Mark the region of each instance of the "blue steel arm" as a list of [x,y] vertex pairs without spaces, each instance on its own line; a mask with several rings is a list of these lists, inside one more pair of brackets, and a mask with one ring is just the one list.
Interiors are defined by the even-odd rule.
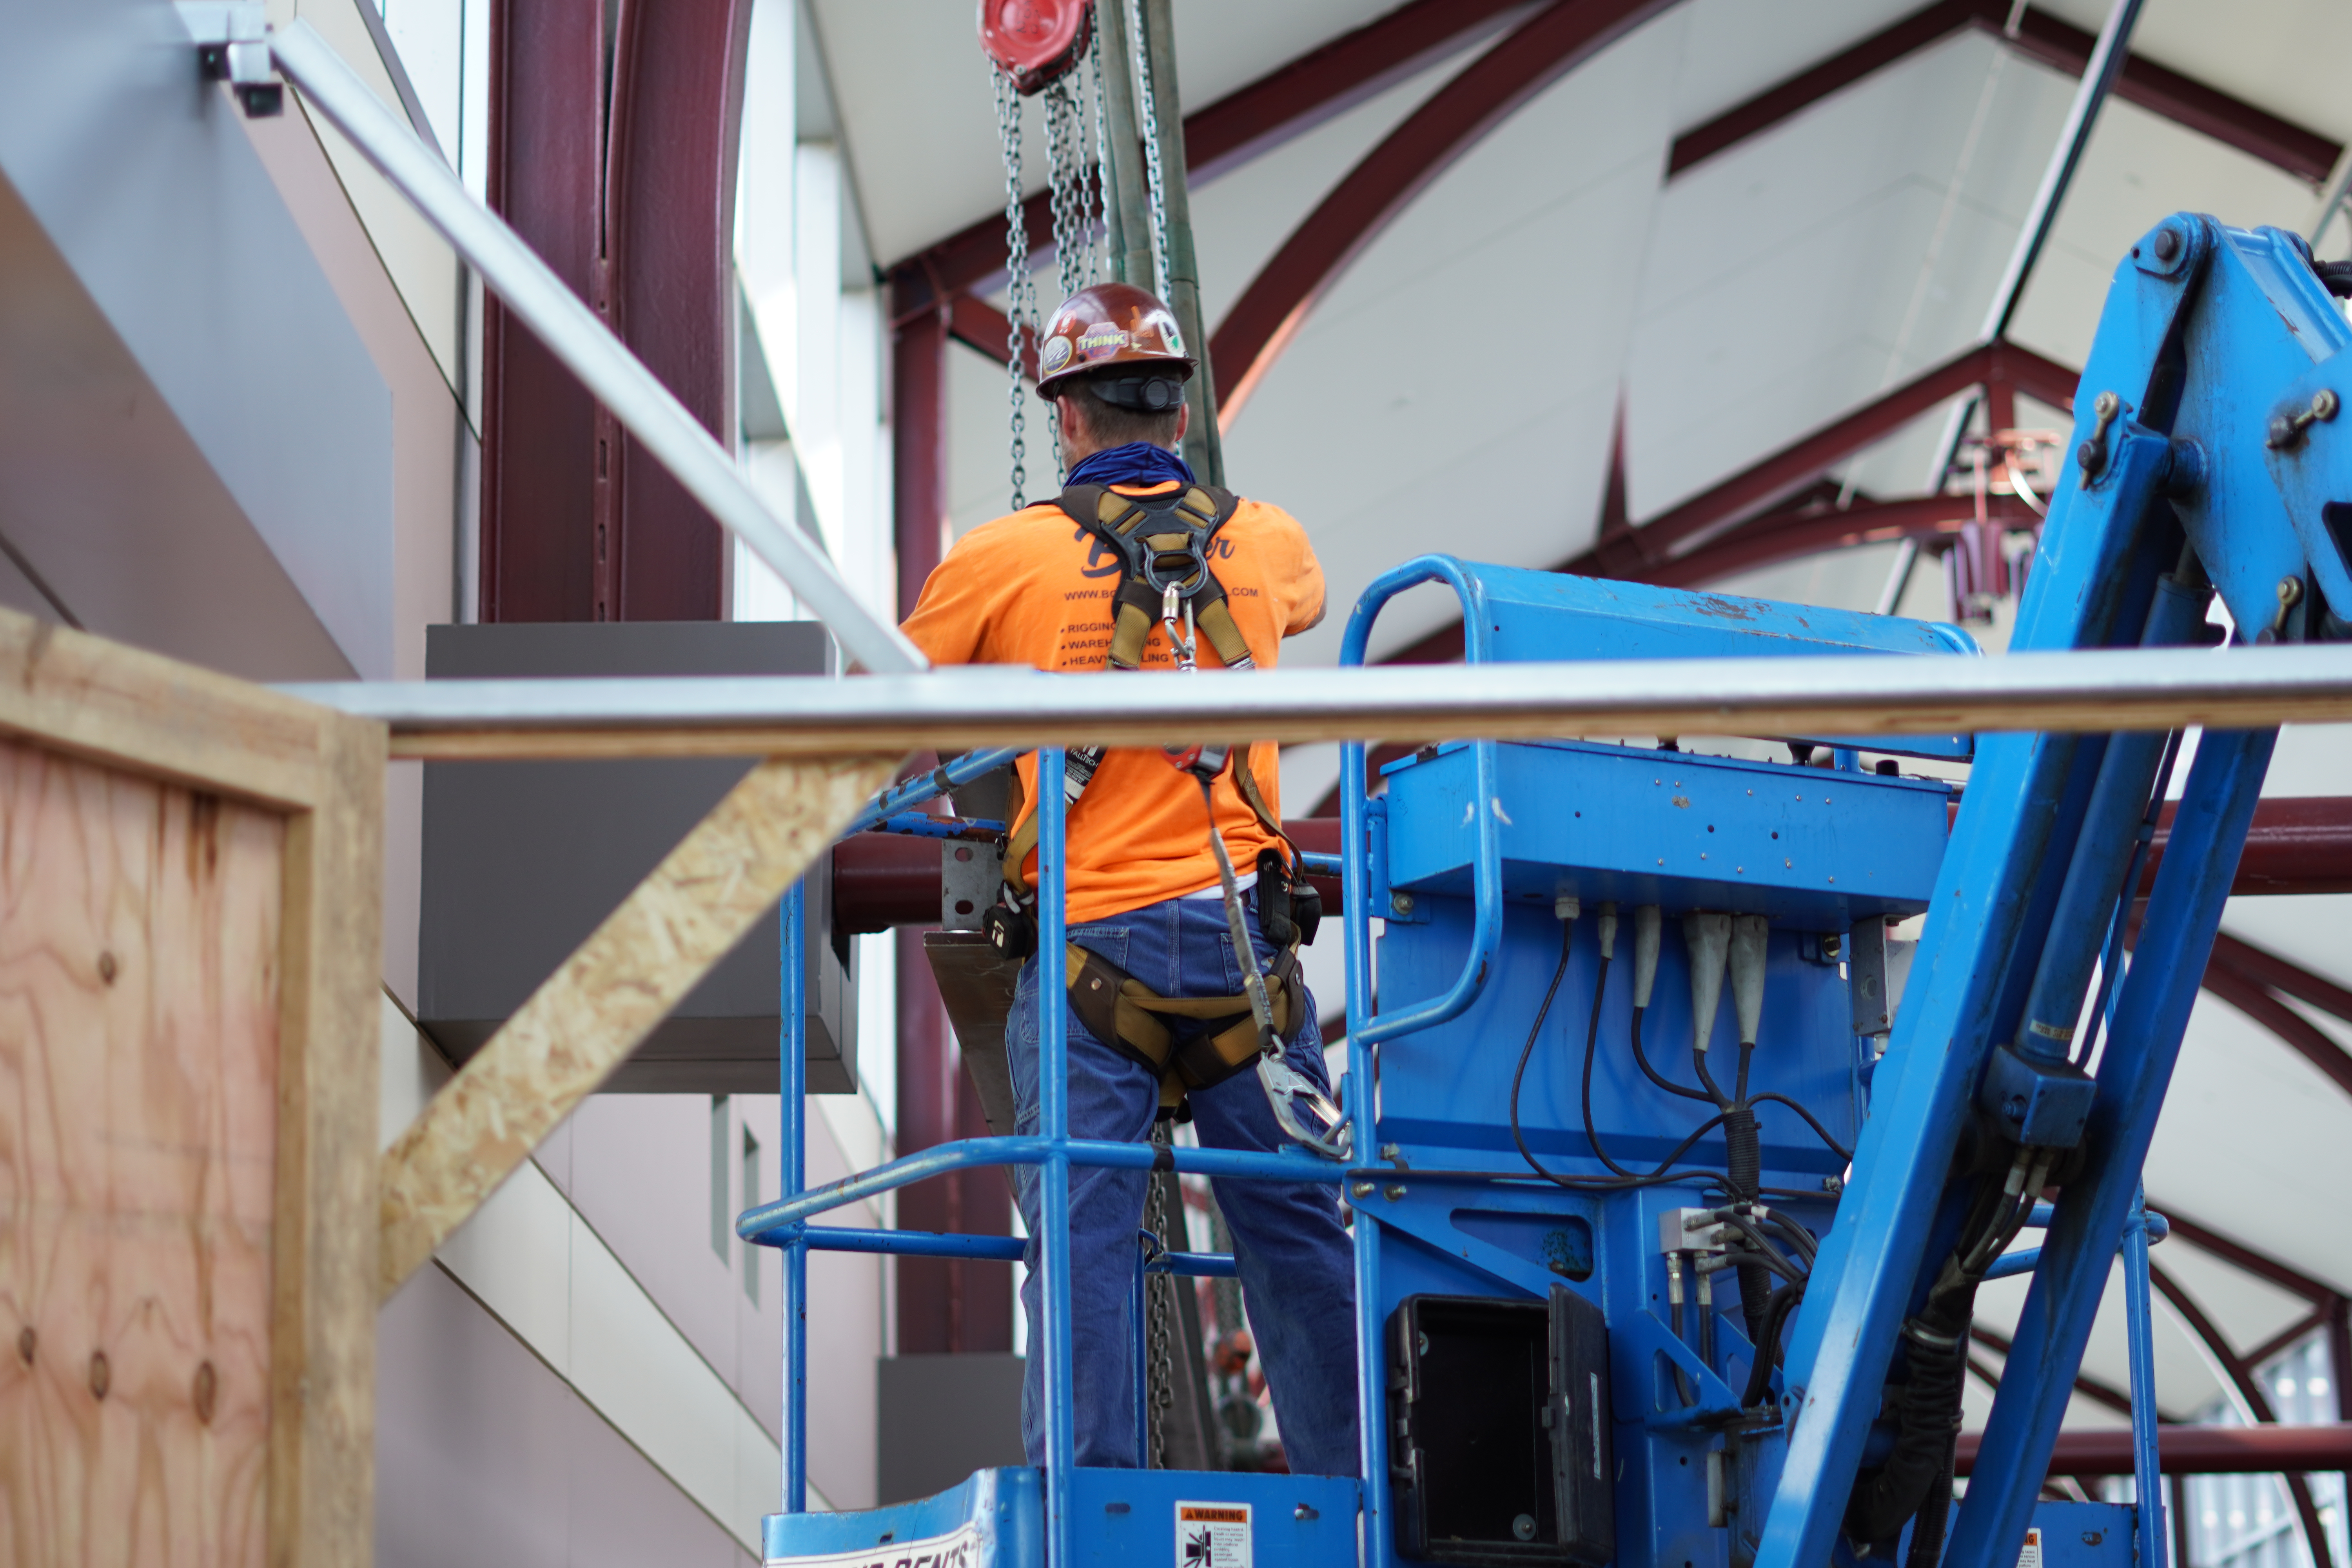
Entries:
[[[1474,742],[1475,810],[1474,915],[1470,949],[1459,975],[1445,994],[1402,1013],[1374,1017],[1368,992],[1360,1013],[1351,994],[1350,1035],[1369,1045],[1450,1021],[1474,1004],[1496,964],[1502,929],[1501,858],[1496,744],[1488,740]],[[1433,554],[1417,558],[1378,578],[1361,595],[1345,631],[1339,662],[1343,667],[1363,663],[1372,623],[1390,598],[1412,586],[1442,580],[1454,588],[1462,605],[1467,662],[1484,662],[1490,655],[1491,635],[1483,591],[1477,580],[1452,557]],[[1360,848],[1366,784],[1365,746],[1360,741],[1342,747],[1342,826],[1351,857]],[[1358,973],[1359,957],[1369,958],[1369,944],[1357,942],[1356,923],[1370,917],[1351,897],[1349,938],[1350,974]],[[1357,1149],[1366,1148],[1370,1129],[1356,1128]]]
[[[802,1192],[805,1176],[805,1126],[804,882],[796,882],[783,900],[781,925],[782,1097],[780,1182],[783,1201],[789,1203]],[[784,1247],[784,1433],[782,1513],[806,1512],[806,1247],[797,1240]]]
[[[1046,1454],[1045,1479],[1048,1561],[1055,1565],[1076,1564],[1072,1492],[1074,1459],[1074,1371],[1071,1280],[1069,1124],[1065,992],[1059,981],[1066,942],[1066,800],[1064,791],[1049,783],[1038,792],[1037,956],[1033,959],[1039,1020],[1040,1123],[1048,1152],[1043,1169],[1042,1297],[1045,1308],[1043,1390]],[[1039,748],[1037,778],[1059,782],[1066,767],[1062,748]]]
[[[1830,1557],[1904,1315],[1908,1311],[1958,1141],[1997,1028],[2010,953],[2041,931],[2075,847],[2059,837],[2076,757],[2101,754],[2074,737],[2013,733],[1985,736],[1938,879],[1931,923],[1856,1152],[1853,1178],[1817,1264],[1787,1352],[1787,1455],[1759,1546],[1758,1568],[1816,1568]],[[2170,412],[2147,406],[2160,365],[2173,353],[2211,236],[2185,224],[2165,263],[2125,261],[2081,385],[2076,416],[2093,467],[2086,485],[2080,454],[2063,476],[2021,609],[2012,648],[2051,651],[2138,642],[2144,625],[2123,625],[2147,519],[2168,485],[2194,476],[2198,464],[2139,422]],[[2095,942],[2106,933],[2103,920],[2088,931],[2061,933],[2057,940]],[[1953,1568],[1990,1568],[1960,1554],[1955,1541]],[[2085,831],[2127,833],[2137,825],[2094,824]]]
[[[2173,233],[2174,273],[2200,270],[2193,309],[2177,335],[2180,381],[2166,394],[2174,437],[2196,442],[2204,481],[2175,500],[2177,513],[2248,641],[2321,636],[2304,583],[2315,576],[2330,605],[2352,586],[2324,509],[2352,482],[2352,452],[2335,416],[2343,405],[2352,331],[2311,272],[2301,242],[2276,230],[2231,231],[2202,218],[2173,218],[2134,254],[2155,257],[2157,237]],[[2204,733],[2175,821],[2173,843],[2203,846],[2207,853],[2160,867],[2134,961],[2109,998],[2108,1046],[2084,1142],[2084,1169],[2062,1194],[2009,1359],[2045,1392],[2038,1401],[2007,1390],[1996,1395],[1985,1441],[2023,1458],[2048,1454],[2063,1411],[2056,1390],[2071,1383],[2107,1278],[2106,1257],[2119,1238],[2132,1254],[2146,1239],[2131,1224],[2143,1163],[2275,740],[2274,730]],[[1991,1568],[2021,1535],[2033,1499],[2009,1475],[1972,1487],[1951,1543],[1955,1568]],[[2121,295],[2146,318],[2163,288],[2163,267],[2122,268],[2107,317]]]
[[1997,1391],[1983,1440],[1988,1451],[2016,1455],[2020,1461],[1972,1480],[1950,1544],[1953,1568],[1990,1568],[2013,1561],[2039,1489],[2039,1465],[2045,1465],[2139,1184],[2140,1173],[2276,738],[2276,731],[2208,731],[2200,742],[2173,826],[2173,844],[2214,846],[2215,853],[2161,861],[2133,963],[2122,983],[2116,1017],[2084,1141],[2085,1168],[2062,1193],[2004,1368],[2026,1374]]

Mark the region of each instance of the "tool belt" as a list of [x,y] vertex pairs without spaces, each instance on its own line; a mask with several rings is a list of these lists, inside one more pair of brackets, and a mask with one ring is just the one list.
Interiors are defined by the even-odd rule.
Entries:
[[[1173,999],[1161,996],[1099,954],[1071,943],[1066,953],[1066,977],[1071,1008],[1093,1036],[1154,1073],[1160,1084],[1160,1104],[1163,1114],[1176,1113],[1189,1090],[1213,1089],[1250,1067],[1260,1052],[1256,1028],[1246,995]],[[1275,1027],[1285,1047],[1296,1041],[1306,1016],[1306,996],[1295,948],[1279,953],[1268,973]],[[1165,1018],[1204,1019],[1209,1026],[1178,1045]]]

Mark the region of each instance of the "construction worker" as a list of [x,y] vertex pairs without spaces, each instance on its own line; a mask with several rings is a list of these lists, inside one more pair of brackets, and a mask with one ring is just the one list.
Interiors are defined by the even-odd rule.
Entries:
[[[1058,672],[1173,668],[1189,637],[1204,679],[1236,679],[1217,667],[1273,667],[1283,638],[1313,627],[1324,614],[1324,580],[1303,528],[1282,510],[1199,486],[1177,450],[1188,425],[1182,384],[1196,370],[1168,308],[1145,289],[1108,283],[1075,294],[1045,326],[1037,391],[1055,405],[1069,489],[966,533],[930,576],[904,630],[936,664],[1019,664]],[[1142,1142],[1179,1101],[1204,1147],[1269,1152],[1288,1144],[1255,1066],[1263,1040],[1244,994],[1201,781],[1155,748],[1070,752],[1066,779],[1039,782],[1034,752],[1018,763],[1022,803],[1050,787],[1074,792],[1066,832],[1067,953],[1027,957],[1005,1036],[1022,1133],[1039,1131],[1037,988],[1042,974],[1067,986],[1068,1105],[1072,1137]],[[1359,1470],[1351,1252],[1331,1184],[1215,1184],[1293,1471],[1350,1476]],[[1080,1467],[1137,1466],[1132,1272],[1148,1186],[1145,1173],[1077,1165],[1071,1173],[1075,1458]],[[1277,746],[1265,742],[1196,762],[1247,908],[1256,962],[1268,974],[1279,1059],[1328,1094],[1314,1000],[1297,973],[1295,943],[1315,915],[1277,817]],[[1023,1302],[1031,1331],[1023,1425],[1030,1462],[1045,1462],[1039,1262],[1043,1218],[1034,1167],[1021,1167],[1020,1200],[1030,1240]],[[1034,808],[1023,805],[1006,858],[1006,901],[989,914],[991,937],[1014,956],[1034,937],[1023,899],[1035,877]],[[1182,1016],[1184,1000],[1223,998],[1217,1016]]]

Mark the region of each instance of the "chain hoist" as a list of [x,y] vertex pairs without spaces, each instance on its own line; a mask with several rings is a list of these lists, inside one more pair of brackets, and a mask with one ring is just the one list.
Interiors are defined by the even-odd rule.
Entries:
[[[1093,246],[1107,194],[1101,159],[1108,147],[1100,86],[1101,53],[1098,37],[1087,26],[1054,60],[1041,68],[999,54],[992,72],[1001,152],[1006,172],[1007,340],[1011,507],[1017,511],[1026,504],[1024,363],[1045,315],[1039,310],[1023,198],[1022,97],[1042,95],[1048,167],[1047,198],[1055,257],[1055,281],[1064,300],[1097,279],[1100,268]],[[1058,415],[1049,410],[1046,424],[1059,460]],[[1087,138],[1090,121],[1096,155],[1090,165]]]

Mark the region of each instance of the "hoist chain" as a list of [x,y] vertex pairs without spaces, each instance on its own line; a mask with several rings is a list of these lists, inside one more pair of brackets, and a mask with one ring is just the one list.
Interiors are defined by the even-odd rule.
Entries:
[[1126,9],[1147,157],[1146,163],[1155,283],[1154,291],[1163,300],[1170,298],[1169,258],[1164,198],[1164,178],[1160,133],[1154,99],[1150,55],[1139,0],[1123,0]]
[[[1150,1449],[1147,1468],[1167,1469],[1167,1424],[1175,1396],[1172,1313],[1180,1289],[1177,1277],[1171,1274],[1147,1275],[1149,1363],[1147,1384]],[[1181,1250],[1180,1237],[1171,1232],[1166,1192],[1173,1183],[1155,1173],[1150,1178],[1146,1226],[1168,1251]],[[1151,1142],[1163,1146],[1172,1143],[1172,1122],[1155,1121]],[[1182,1224],[1181,1211],[1173,1223]]]
[[991,69],[995,90],[1001,149],[1006,171],[1006,207],[1008,272],[1008,376],[1011,510],[1019,511],[1025,506],[1025,391],[1024,378],[1024,326],[1035,320],[1034,278],[1028,263],[1028,246],[1023,205],[1020,99],[1010,78],[1002,70]]
[[1055,247],[1056,278],[1062,300],[1066,300],[1087,282],[1086,261],[1087,219],[1086,177],[1083,147],[1084,121],[1076,77],[1069,77],[1047,89],[1045,95],[1050,165],[1050,200]]

